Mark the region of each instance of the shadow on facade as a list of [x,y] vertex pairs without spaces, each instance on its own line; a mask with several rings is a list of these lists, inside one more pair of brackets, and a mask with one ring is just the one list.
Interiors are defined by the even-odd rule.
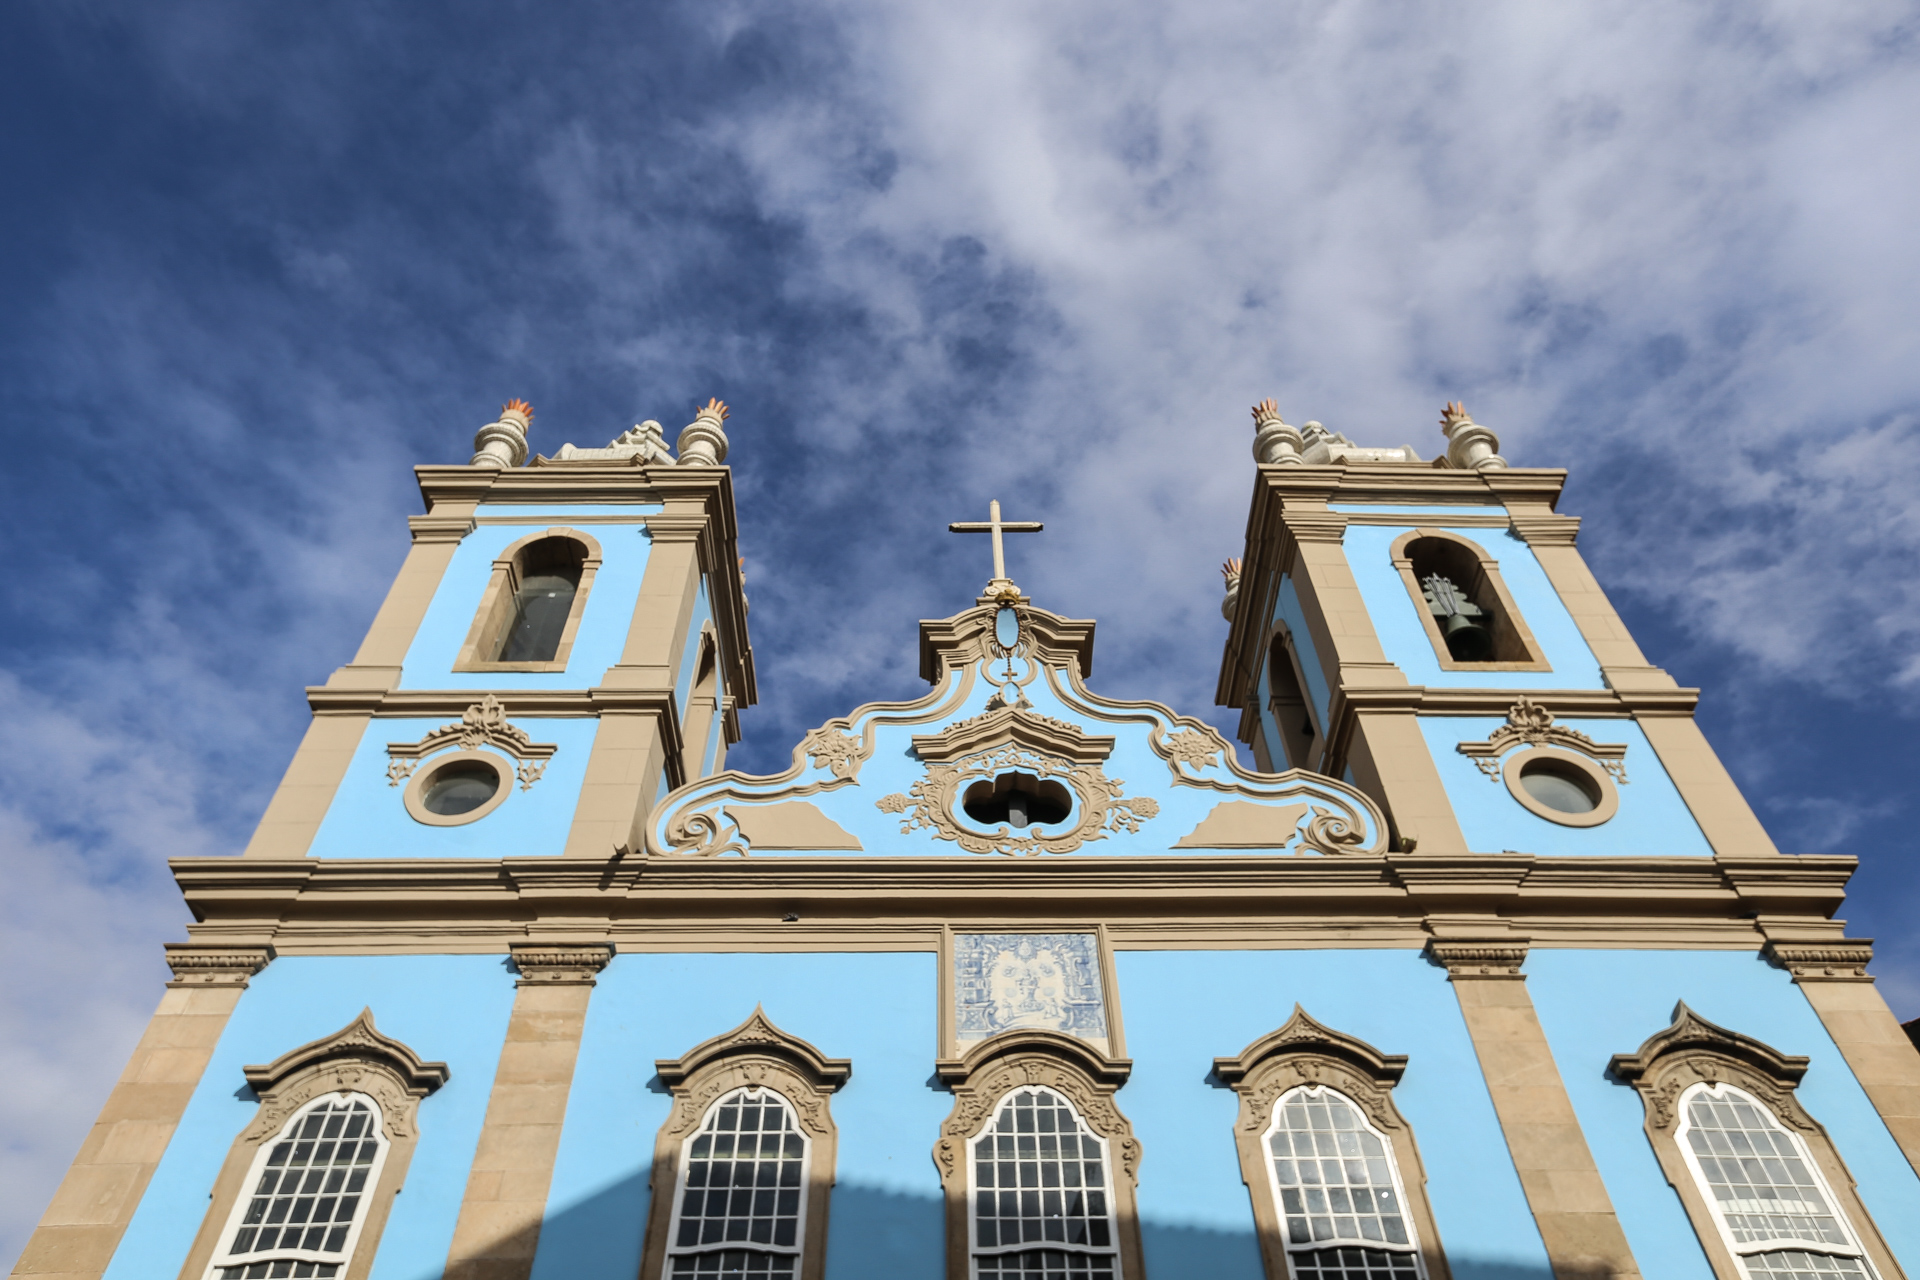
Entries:
[[[830,1280],[944,1280],[944,1216],[941,1198],[844,1183],[833,1191],[827,1270]],[[541,1232],[533,1280],[637,1280],[647,1208],[647,1177],[638,1174],[548,1217]],[[1143,1246],[1150,1280],[1264,1280],[1255,1234],[1149,1221],[1142,1223]],[[1555,1280],[1548,1269],[1455,1256],[1449,1258],[1453,1280]]]

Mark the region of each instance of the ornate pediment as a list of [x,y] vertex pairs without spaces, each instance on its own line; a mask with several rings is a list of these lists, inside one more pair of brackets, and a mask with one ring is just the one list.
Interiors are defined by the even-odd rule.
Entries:
[[1268,775],[1241,768],[1232,746],[1212,727],[1153,702],[1109,700],[1086,689],[1094,624],[1058,617],[1021,599],[1011,605],[986,602],[952,618],[921,624],[923,670],[935,687],[913,703],[869,703],[804,735],[786,772],[761,778],[729,772],[698,780],[664,798],[647,820],[646,848],[656,856],[857,854],[875,856],[1227,853],[1337,855],[1384,853],[1387,827],[1378,809],[1355,786],[1304,770]]
[[1491,779],[1498,780],[1502,773],[1501,759],[1506,752],[1521,746],[1558,748],[1575,752],[1591,758],[1620,784],[1627,784],[1624,760],[1626,745],[1598,743],[1586,734],[1555,724],[1551,713],[1523,696],[1509,710],[1507,723],[1497,728],[1483,741],[1458,743],[1458,752],[1472,759],[1477,767]]

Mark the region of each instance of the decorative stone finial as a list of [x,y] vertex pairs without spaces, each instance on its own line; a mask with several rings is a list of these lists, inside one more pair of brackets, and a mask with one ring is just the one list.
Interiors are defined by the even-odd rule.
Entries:
[[499,468],[521,466],[528,453],[527,435],[534,409],[528,402],[515,398],[503,405],[500,419],[479,429],[474,441],[476,450],[469,465]]
[[1222,615],[1230,622],[1233,618],[1240,587],[1243,563],[1240,558],[1233,558],[1224,562],[1221,569],[1225,583],[1225,594],[1221,607]]
[[1282,420],[1275,401],[1269,397],[1251,408],[1256,430],[1253,446],[1254,457],[1259,465],[1301,465],[1304,442],[1300,432]]
[[682,430],[678,439],[679,465],[707,466],[721,464],[727,456],[729,444],[721,424],[730,414],[728,407],[716,398],[710,398],[708,404],[697,411],[694,421]]
[[1476,470],[1503,469],[1509,464],[1497,452],[1499,442],[1494,432],[1472,420],[1461,402],[1450,402],[1445,407],[1440,423],[1448,440],[1447,459],[1452,468]]

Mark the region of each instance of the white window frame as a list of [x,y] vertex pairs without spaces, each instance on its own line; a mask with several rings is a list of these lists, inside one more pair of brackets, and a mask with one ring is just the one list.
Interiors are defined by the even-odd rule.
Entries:
[[[1804,1139],[1770,1106],[1750,1092],[1726,1081],[1698,1082],[1685,1089],[1676,1103],[1677,1119],[1673,1140],[1706,1206],[1722,1243],[1748,1277],[1752,1275],[1747,1259],[1762,1254],[1797,1252],[1858,1259],[1867,1278],[1878,1280],[1878,1273],[1866,1251],[1861,1247],[1860,1236]],[[1849,1240],[1844,1247],[1831,1242],[1777,1237],[1761,1242],[1737,1242],[1689,1139],[1693,1126],[1689,1104],[1703,1093],[1719,1102],[1735,1096],[1771,1119],[1776,1131],[1786,1136],[1826,1202],[1829,1212]]]
[[[698,1126],[681,1141],[661,1279],[672,1280],[674,1259],[734,1250],[792,1256],[793,1276],[799,1278],[803,1271],[815,1143],[801,1121],[800,1104],[772,1084],[748,1085],[727,1089],[703,1112]],[[796,1213],[796,1236],[791,1247],[748,1241],[723,1241],[685,1246],[676,1246],[693,1158],[691,1148],[706,1131],[706,1127],[721,1108],[737,1099],[772,1094],[785,1106],[794,1131],[803,1140],[799,1204]]]
[[[1295,1255],[1349,1247],[1410,1255],[1421,1280],[1426,1280],[1427,1271],[1414,1214],[1407,1195],[1391,1137],[1375,1126],[1364,1107],[1347,1093],[1327,1084],[1300,1084],[1286,1090],[1272,1104],[1268,1124],[1259,1137],[1269,1190],[1282,1233],[1291,1274]],[[1287,1212],[1271,1148],[1271,1137],[1283,1128],[1284,1110],[1289,1098],[1304,1094],[1317,1100],[1329,1093],[1346,1105],[1362,1128],[1382,1143],[1391,1186],[1400,1207],[1399,1215],[1409,1240],[1403,1245],[1382,1241],[1337,1239],[1296,1244],[1285,1237]]]
[[[350,1090],[322,1093],[303,1104],[273,1136],[261,1142],[217,1240],[213,1256],[206,1273],[206,1280],[216,1280],[229,1268],[281,1261],[337,1266],[335,1280],[345,1280],[347,1268],[353,1260],[393,1144],[384,1131],[386,1118],[378,1101],[369,1094]],[[344,1099],[365,1104],[371,1115],[369,1135],[378,1144],[345,1242],[339,1252],[324,1254],[316,1250],[277,1248],[235,1259],[228,1251],[240,1228],[276,1145],[286,1141],[316,1108]]]
[[[1109,1140],[1094,1130],[1079,1106],[1063,1091],[1044,1084],[1022,1084],[1008,1089],[994,1100],[987,1123],[966,1143],[967,1247],[970,1276],[978,1277],[980,1259],[1041,1250],[1050,1250],[1109,1259],[1114,1276],[1123,1275],[1121,1245],[1114,1180],[1113,1155]],[[1059,1241],[1031,1241],[983,1247],[977,1243],[979,1218],[975,1144],[993,1136],[1003,1110],[1011,1105],[1013,1097],[1024,1090],[1049,1095],[1073,1114],[1082,1138],[1090,1137],[1099,1144],[1103,1183],[1101,1187],[1110,1242],[1102,1247]]]

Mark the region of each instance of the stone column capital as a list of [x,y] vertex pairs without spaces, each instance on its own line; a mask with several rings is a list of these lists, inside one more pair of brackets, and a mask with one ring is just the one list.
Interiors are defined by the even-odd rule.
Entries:
[[246,987],[251,977],[266,967],[276,955],[272,946],[251,946],[225,947],[191,943],[170,943],[166,945],[166,958],[174,976],[168,987]]
[[611,961],[615,949],[609,944],[563,944],[532,942],[509,944],[511,960],[520,977],[515,986],[595,985],[597,974]]
[[1865,970],[1872,957],[1872,939],[1841,939],[1832,942],[1812,943],[1790,943],[1769,940],[1763,952],[1769,961],[1791,973],[1795,983],[1819,981],[1840,982],[1872,982],[1873,978]]
[[1530,950],[1527,938],[1506,938],[1495,940],[1436,939],[1428,941],[1426,951],[1430,959],[1448,969],[1450,982],[1465,978],[1525,981],[1521,968]]

